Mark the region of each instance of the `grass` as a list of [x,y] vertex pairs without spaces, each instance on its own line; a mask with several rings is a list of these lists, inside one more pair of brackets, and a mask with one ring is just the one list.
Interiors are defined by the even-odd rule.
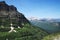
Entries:
[[[44,39],[42,38],[48,34],[49,33],[47,33],[41,29],[37,27],[32,26],[28,24],[25,24],[23,28],[16,28],[14,29],[18,32],[13,32],[9,33],[9,32],[5,30],[8,30],[8,28],[4,28],[3,31],[0,32],[0,40],[7,40],[5,39],[12,40],[39,40]],[[1,28],[1,30],[2,30],[2,29]],[[9,28],[9,30],[10,30],[10,29]]]

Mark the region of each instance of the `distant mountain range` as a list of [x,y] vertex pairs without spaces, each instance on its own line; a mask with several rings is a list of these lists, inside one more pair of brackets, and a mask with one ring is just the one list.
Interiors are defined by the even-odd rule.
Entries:
[[59,32],[60,30],[60,19],[32,19],[34,20],[30,20],[31,24],[39,27],[45,30],[50,33]]
[[53,19],[55,18],[49,19],[44,18],[42,19],[32,18],[28,19],[31,21],[35,20],[33,21],[44,21],[55,22],[60,22],[60,18],[58,19]]

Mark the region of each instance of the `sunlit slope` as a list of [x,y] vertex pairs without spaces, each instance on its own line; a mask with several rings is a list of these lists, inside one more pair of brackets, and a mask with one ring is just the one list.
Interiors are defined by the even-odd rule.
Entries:
[[[15,28],[16,32],[11,32],[9,33],[10,28],[5,28],[7,27],[3,28],[0,28],[0,30],[4,30],[0,32],[0,40],[8,40],[6,39],[11,40],[40,40],[45,36],[49,34],[47,33],[41,29],[37,27],[32,26],[28,24],[25,24],[23,28]],[[5,30],[6,30],[6,31],[5,32]]]
[[43,40],[60,40],[60,33],[54,33],[52,34],[47,36],[42,39]]

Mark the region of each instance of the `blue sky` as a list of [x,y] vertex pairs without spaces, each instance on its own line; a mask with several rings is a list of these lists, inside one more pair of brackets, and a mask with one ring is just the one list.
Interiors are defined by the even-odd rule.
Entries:
[[[3,0],[7,2],[6,3],[10,5],[15,5],[13,6],[17,7],[17,10],[25,15],[26,18],[32,17],[41,18],[60,18],[60,0]],[[0,0],[0,1],[4,1],[2,0]]]

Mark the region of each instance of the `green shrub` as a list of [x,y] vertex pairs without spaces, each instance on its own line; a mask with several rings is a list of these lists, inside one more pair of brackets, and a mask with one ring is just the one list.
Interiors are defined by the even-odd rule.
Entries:
[[5,39],[12,40],[40,40],[45,36],[49,34],[37,27],[32,26],[28,24],[25,24],[23,28],[15,28],[14,30],[18,31],[16,32],[10,32],[12,33],[7,32],[11,29],[8,27],[0,28],[1,32],[0,30],[0,39],[3,40],[7,40]]

